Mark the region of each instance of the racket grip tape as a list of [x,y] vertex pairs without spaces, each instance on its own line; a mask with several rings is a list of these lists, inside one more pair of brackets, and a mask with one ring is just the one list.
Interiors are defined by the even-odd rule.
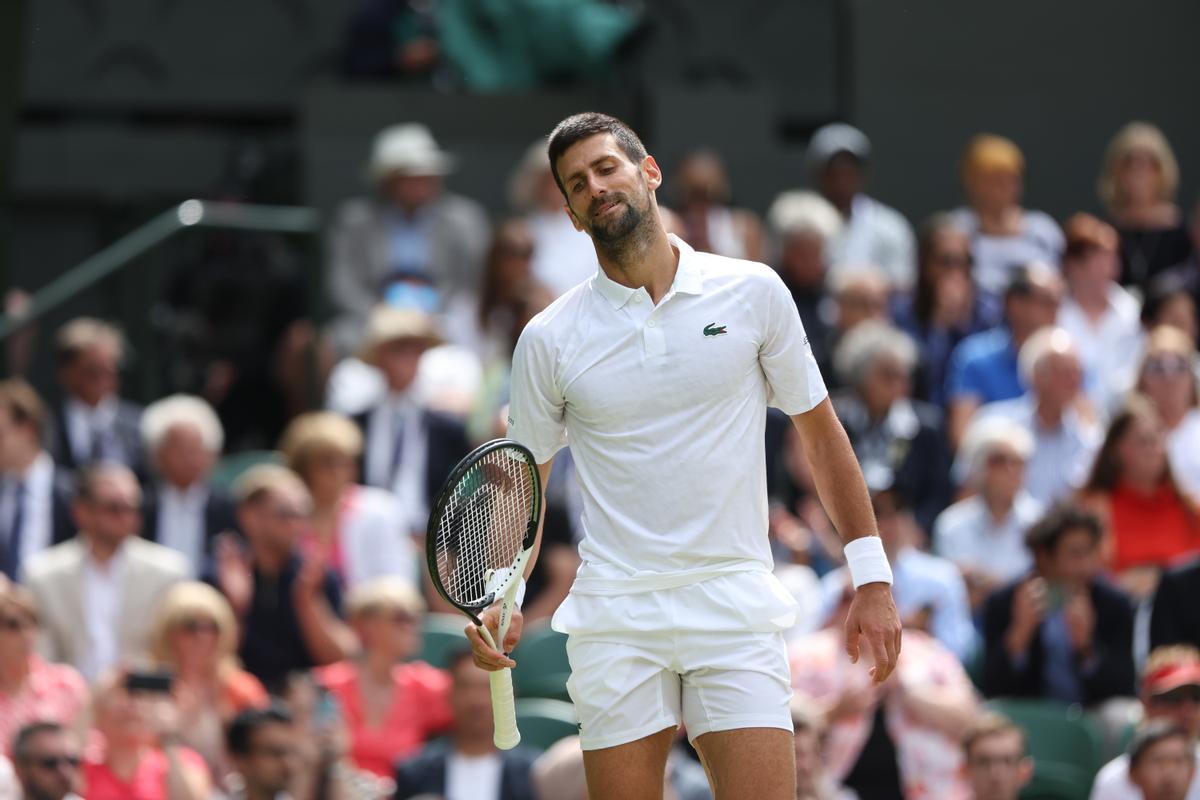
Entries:
[[521,737],[517,726],[515,714],[515,700],[512,682],[511,669],[506,668],[489,672],[491,695],[494,718],[494,742],[497,748],[504,750],[513,749],[520,741]]

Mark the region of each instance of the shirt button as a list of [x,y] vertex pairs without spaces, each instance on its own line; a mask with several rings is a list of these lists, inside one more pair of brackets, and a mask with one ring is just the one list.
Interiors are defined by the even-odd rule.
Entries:
[[647,324],[648,326],[652,328],[656,326],[656,324],[654,320],[649,320]]
[[641,294],[635,294],[633,298],[635,303],[640,303],[644,300],[643,299]]

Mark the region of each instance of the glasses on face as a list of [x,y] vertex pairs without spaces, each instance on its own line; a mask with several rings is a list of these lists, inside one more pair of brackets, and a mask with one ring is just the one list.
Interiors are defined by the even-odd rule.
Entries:
[[67,767],[73,770],[80,766],[81,760],[79,756],[73,755],[48,755],[46,756],[31,756],[25,759],[25,762],[47,771],[57,770],[63,767]]
[[1175,355],[1159,355],[1147,360],[1144,367],[1145,376],[1162,377],[1174,377],[1189,374],[1190,366],[1185,358]]
[[1153,695],[1152,699],[1154,703],[1167,706],[1177,706],[1189,703],[1200,705],[1200,685],[1185,685],[1161,694]]
[[308,516],[306,512],[294,506],[279,505],[273,506],[267,508],[269,514],[277,519],[290,521],[293,520],[303,519]]
[[1024,461],[1014,454],[1002,452],[993,452],[988,454],[985,462],[987,466],[993,468],[1021,465]]
[[183,632],[190,635],[205,634],[214,634],[218,633],[219,629],[216,623],[212,620],[196,618],[186,619],[179,623],[178,629]]
[[103,513],[113,516],[122,516],[135,514],[140,511],[140,505],[133,503],[126,503],[119,501],[97,501],[92,504],[95,509]]
[[296,751],[294,747],[283,745],[267,745],[253,747],[253,752],[257,755],[275,759],[285,759],[290,758],[294,755]]
[[1012,768],[1018,766],[1023,759],[1022,755],[1011,754],[1007,755],[985,755],[975,756],[970,759],[969,763],[972,768],[988,769],[999,766]]
[[30,619],[23,617],[5,615],[0,617],[0,630],[12,632],[17,632],[34,627],[34,622]]
[[940,267],[945,268],[969,270],[972,265],[972,259],[969,253],[940,252],[934,254],[932,259],[935,264]]

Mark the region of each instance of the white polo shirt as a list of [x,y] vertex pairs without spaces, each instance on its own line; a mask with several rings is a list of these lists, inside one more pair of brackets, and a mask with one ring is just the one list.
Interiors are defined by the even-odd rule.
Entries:
[[[656,307],[645,288],[631,289],[609,279],[603,271],[567,292],[527,325],[514,352],[508,436],[528,446],[539,463],[544,463],[569,441],[583,497],[581,564],[571,595],[609,596],[688,585],[730,572],[770,572],[764,444],[765,416],[768,403],[791,415],[807,412],[823,400],[827,394],[792,297],[777,274],[766,265],[695,252],[677,237],[669,237],[680,258],[674,283]],[[572,616],[567,602],[555,622]]]

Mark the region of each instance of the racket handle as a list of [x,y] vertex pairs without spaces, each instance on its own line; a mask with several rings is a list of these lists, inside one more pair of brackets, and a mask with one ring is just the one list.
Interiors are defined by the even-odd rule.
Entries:
[[504,750],[512,749],[521,741],[520,733],[516,723],[514,694],[510,668],[505,668],[489,673],[494,722],[494,742],[497,748]]

